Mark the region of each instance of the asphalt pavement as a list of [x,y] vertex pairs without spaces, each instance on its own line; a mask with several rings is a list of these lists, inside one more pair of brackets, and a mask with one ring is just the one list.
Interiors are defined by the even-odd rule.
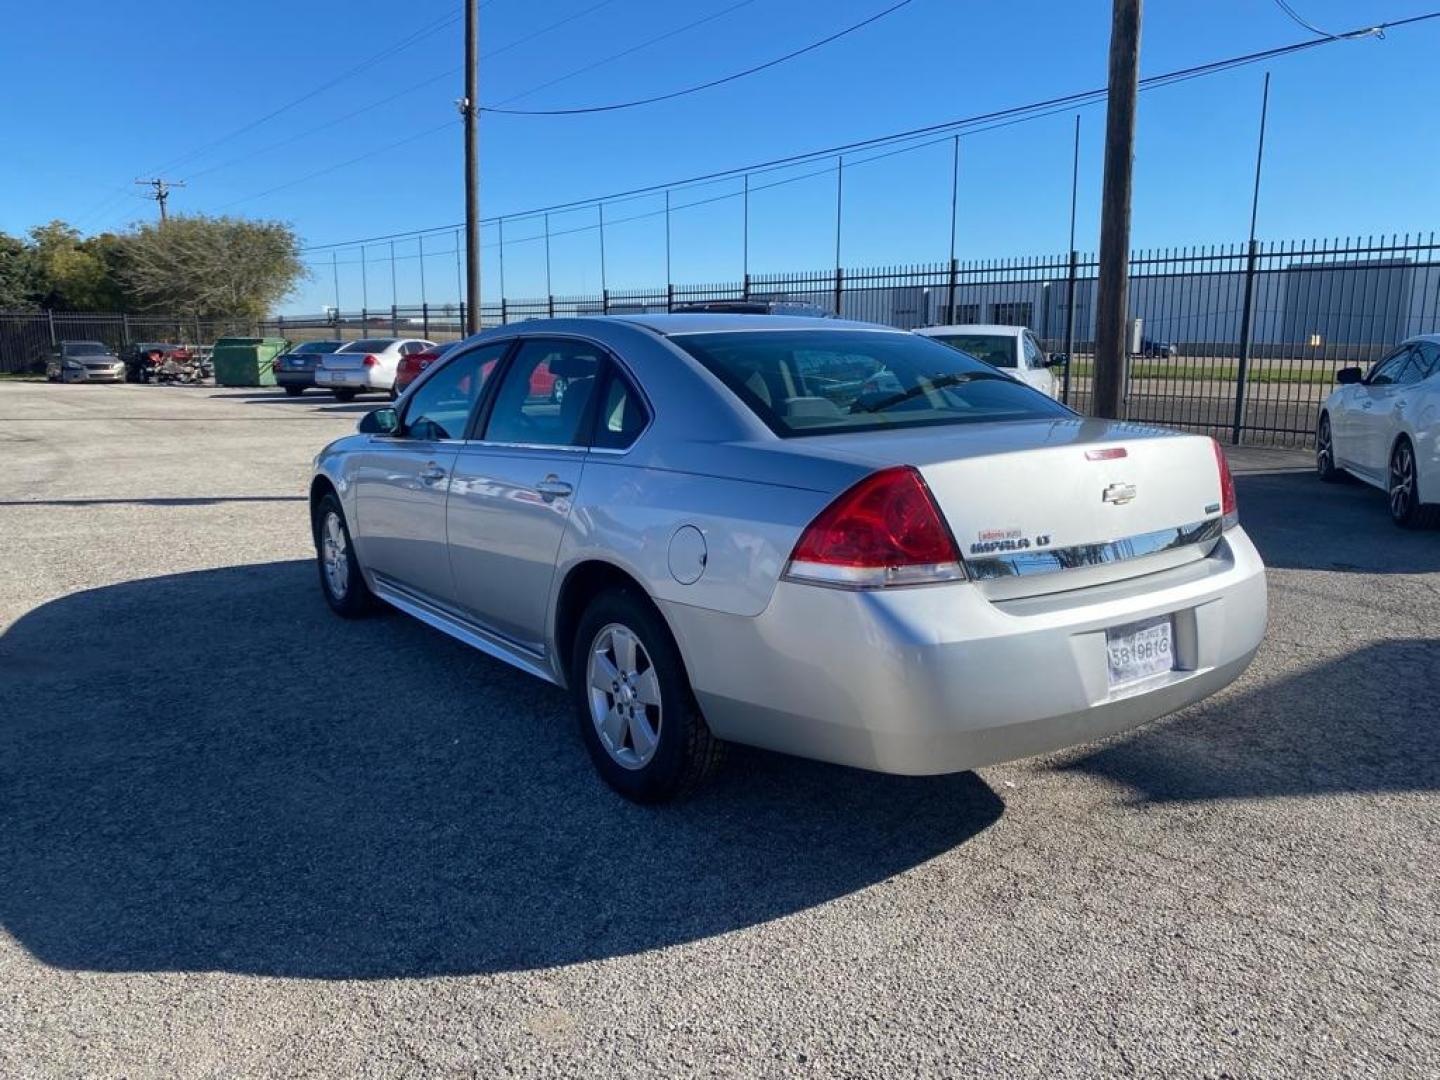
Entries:
[[1317,483],[1303,454],[1235,450],[1242,518],[1270,565],[1271,631],[1250,672],[1217,697],[1125,736],[1039,759],[943,778],[897,779],[742,750],[697,798],[665,809],[629,806],[595,780],[562,694],[398,615],[344,624],[323,606],[311,564],[304,495],[311,455],[376,404],[212,388],[0,384],[0,1077],[986,1076],[1435,1077],[1440,1039],[1440,534],[1395,530],[1377,491]]

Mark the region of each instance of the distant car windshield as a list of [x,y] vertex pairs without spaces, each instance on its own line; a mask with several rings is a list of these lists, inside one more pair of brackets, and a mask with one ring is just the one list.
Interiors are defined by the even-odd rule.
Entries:
[[107,355],[109,350],[102,343],[88,342],[64,343],[63,350],[67,355],[76,356],[100,356]]
[[393,344],[397,339],[363,339],[344,344],[335,351],[340,352],[378,352],[383,351]]
[[1016,368],[1016,343],[1018,339],[1012,336],[979,334],[927,335],[935,340],[967,353],[994,367],[1012,369]]
[[340,343],[332,341],[312,341],[299,344],[291,351],[295,353],[328,353],[337,351],[340,347]]
[[723,381],[772,430],[783,437],[973,422],[1071,417],[1073,413],[1053,400],[966,354],[926,337],[903,333],[809,330],[676,334],[670,339]]

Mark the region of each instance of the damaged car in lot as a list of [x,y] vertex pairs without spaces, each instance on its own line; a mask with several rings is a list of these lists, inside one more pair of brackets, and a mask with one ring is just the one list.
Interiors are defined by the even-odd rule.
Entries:
[[[904,331],[831,319],[695,314],[535,320],[469,338],[419,375],[397,407],[378,409],[317,455],[309,496],[320,586],[335,613],[356,617],[382,602],[571,693],[581,738],[603,779],[632,800],[664,801],[700,782],[732,741],[889,773],[934,775],[1037,754],[1125,730],[1207,697],[1241,675],[1259,646],[1267,620],[1264,565],[1239,523],[1234,486],[1223,452],[1211,438],[1087,418],[958,350]],[[560,400],[532,393],[539,365],[567,383]]]

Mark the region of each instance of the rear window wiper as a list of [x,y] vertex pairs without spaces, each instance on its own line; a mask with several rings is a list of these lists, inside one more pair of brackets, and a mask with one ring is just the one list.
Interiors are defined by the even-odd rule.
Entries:
[[975,371],[938,375],[927,379],[908,389],[870,404],[863,404],[857,401],[851,404],[851,412],[860,411],[874,413],[879,412],[930,391],[982,379],[1009,379],[1011,377],[998,372]]

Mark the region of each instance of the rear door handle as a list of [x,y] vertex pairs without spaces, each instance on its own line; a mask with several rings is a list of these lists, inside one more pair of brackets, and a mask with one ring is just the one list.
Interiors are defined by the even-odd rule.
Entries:
[[573,491],[573,485],[560,480],[552,474],[536,484],[535,490],[543,496],[552,497],[563,497],[571,495]]

